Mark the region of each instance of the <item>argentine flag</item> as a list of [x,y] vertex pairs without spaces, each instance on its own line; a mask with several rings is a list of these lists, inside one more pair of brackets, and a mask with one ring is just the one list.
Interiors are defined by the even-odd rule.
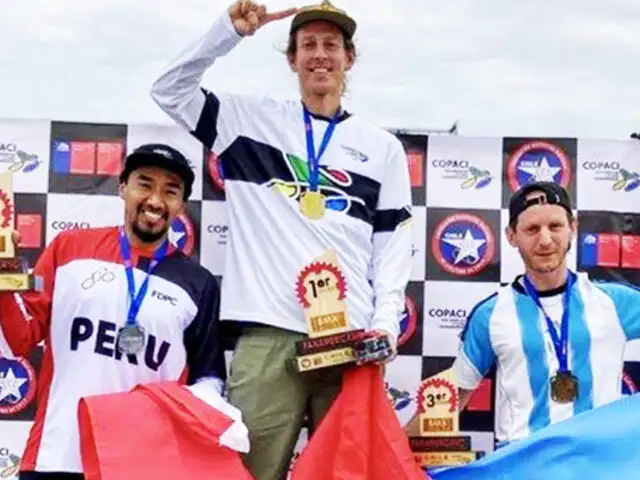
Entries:
[[468,465],[437,470],[429,473],[431,479],[436,480],[583,480],[587,479],[616,480],[640,478],[640,394],[634,394],[612,403],[577,415],[565,421],[548,426],[524,440],[510,444]]

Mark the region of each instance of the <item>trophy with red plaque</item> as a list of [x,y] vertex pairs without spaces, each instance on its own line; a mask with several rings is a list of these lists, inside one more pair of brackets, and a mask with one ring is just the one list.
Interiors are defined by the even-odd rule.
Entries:
[[11,173],[0,174],[0,291],[9,292],[17,292],[36,289],[40,287],[39,282],[36,282],[36,278],[29,271],[29,267],[26,260],[16,256],[16,251],[12,236],[15,225],[15,203],[13,187],[13,178]]
[[459,426],[459,397],[453,369],[448,369],[424,380],[418,390],[417,398],[420,436],[408,438],[417,463],[423,467],[434,467],[455,466],[467,464],[481,457],[484,452],[472,451],[471,446],[471,436],[460,435]]
[[302,372],[351,363],[374,361],[385,357],[390,354],[391,348],[386,337],[372,336],[363,329],[350,329],[345,301],[347,293],[347,286],[335,250],[329,249],[326,253],[316,259],[302,269],[298,277],[296,287],[297,298],[303,309],[308,329],[308,338],[296,342],[296,356],[293,360],[294,367],[298,372]]

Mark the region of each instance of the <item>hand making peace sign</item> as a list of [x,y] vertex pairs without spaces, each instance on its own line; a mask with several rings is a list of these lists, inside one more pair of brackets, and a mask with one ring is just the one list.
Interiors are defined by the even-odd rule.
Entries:
[[250,36],[254,34],[256,30],[268,23],[276,20],[280,20],[295,14],[298,9],[292,8],[272,13],[267,13],[265,6],[250,0],[238,0],[230,6],[228,11],[234,27],[238,34],[242,36]]

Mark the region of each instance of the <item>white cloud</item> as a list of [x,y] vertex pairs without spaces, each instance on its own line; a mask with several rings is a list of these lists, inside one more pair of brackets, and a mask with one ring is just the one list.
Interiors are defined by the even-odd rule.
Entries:
[[[640,73],[640,3],[635,0],[577,0],[521,2],[502,0],[451,0],[446,2],[407,0],[364,2],[357,0],[334,1],[354,15],[359,23],[357,43],[361,55],[351,76],[347,108],[385,126],[422,127],[446,127],[459,118],[462,135],[568,135],[621,138],[640,129],[640,110],[637,86]],[[41,1],[23,0],[3,9],[3,29],[0,56],[4,73],[0,78],[0,97],[2,116],[65,119],[86,121],[169,122],[149,98],[149,87],[166,62],[188,43],[200,35],[229,4],[218,0],[141,0]],[[277,49],[285,44],[288,24],[288,20],[270,25],[243,43],[206,74],[204,83],[212,89],[267,92],[279,97],[297,96],[297,83]],[[282,0],[266,3],[273,10],[299,4]]]

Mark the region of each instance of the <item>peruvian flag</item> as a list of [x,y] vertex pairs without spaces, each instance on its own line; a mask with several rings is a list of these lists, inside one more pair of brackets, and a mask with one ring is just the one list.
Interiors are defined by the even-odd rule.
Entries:
[[131,392],[101,395],[83,398],[80,402],[78,411],[82,460],[85,478],[89,480],[133,479],[146,478],[157,480],[168,479],[186,479],[223,478],[229,480],[254,480],[243,464],[239,452],[248,450],[248,435],[245,427],[240,420],[235,420],[223,412],[233,408],[218,395],[201,395],[197,384],[192,387],[185,387],[175,382],[161,382],[135,387]]
[[342,389],[335,401],[295,463],[292,470],[291,480],[425,480],[429,477],[424,473],[415,460],[407,438],[387,397],[384,386],[382,369],[373,363],[345,370]]

